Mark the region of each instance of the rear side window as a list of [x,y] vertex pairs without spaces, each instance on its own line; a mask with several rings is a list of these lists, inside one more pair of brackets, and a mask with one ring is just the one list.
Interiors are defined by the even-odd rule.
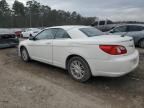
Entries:
[[56,29],[55,39],[68,38],[70,38],[69,34],[64,30],[62,29]]
[[140,31],[144,30],[144,27],[142,26],[131,25],[129,26],[128,27],[128,31],[132,32],[135,31]]
[[104,33],[99,30],[95,28],[91,28],[93,27],[89,28],[91,27],[87,28],[80,28],[79,30],[89,37],[100,36],[100,35],[104,35]]
[[120,26],[116,28],[113,30],[114,33],[119,32],[127,32],[127,26]]

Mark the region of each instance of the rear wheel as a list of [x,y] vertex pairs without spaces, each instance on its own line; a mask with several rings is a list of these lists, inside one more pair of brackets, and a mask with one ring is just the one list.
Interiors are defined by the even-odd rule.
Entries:
[[80,82],[85,82],[89,80],[91,76],[91,72],[88,64],[83,58],[76,56],[77,57],[73,57],[69,60],[67,68],[68,68],[68,71],[72,77],[74,79]]
[[139,47],[144,48],[144,39],[143,39],[139,41]]
[[21,47],[21,57],[24,62],[29,62],[30,60],[30,59],[27,49],[23,47],[22,49]]

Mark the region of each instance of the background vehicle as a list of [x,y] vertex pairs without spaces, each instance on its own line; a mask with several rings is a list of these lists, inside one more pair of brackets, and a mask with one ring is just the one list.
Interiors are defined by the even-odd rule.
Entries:
[[108,36],[110,35],[104,35],[104,33],[92,27],[86,26],[57,26],[59,27],[55,27],[47,28],[34,37],[30,37],[28,40],[24,41],[21,42],[19,46],[19,54],[20,54],[23,61],[27,62],[31,59],[54,65],[62,68],[67,69],[71,76],[76,80],[83,82],[87,81],[91,76],[105,76],[116,77],[121,76],[130,72],[137,67],[139,60],[139,56],[138,52],[135,48],[134,46],[133,39],[130,37],[112,36],[114,35]]
[[13,47],[17,46],[19,43],[19,41],[15,34],[7,29],[0,29],[0,48]]
[[135,45],[137,45],[142,48],[144,48],[144,25],[140,24],[123,24],[125,25],[121,25],[116,27],[109,31],[109,33],[121,35],[125,35],[133,37]]
[[40,32],[41,30],[42,29],[34,28],[28,28],[26,29],[21,33],[22,37],[27,38],[30,36],[34,36]]
[[96,21],[93,23],[91,25],[96,28],[104,32],[108,31],[115,27],[117,24],[116,24],[112,21],[107,19],[105,20],[100,20]]
[[17,29],[13,29],[13,31],[18,38],[20,38],[21,37],[22,29],[21,29],[15,28]]

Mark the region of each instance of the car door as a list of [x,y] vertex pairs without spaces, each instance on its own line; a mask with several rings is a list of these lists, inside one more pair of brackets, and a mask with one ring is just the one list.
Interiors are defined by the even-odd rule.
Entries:
[[70,44],[71,38],[69,34],[65,30],[60,28],[56,28],[55,31],[56,29],[55,39],[54,37],[53,44],[53,64],[60,67],[65,68],[65,61],[67,56],[69,52],[68,51],[70,50],[70,46],[69,48]]
[[133,37],[135,44],[137,44],[140,39],[143,38],[144,38],[144,27],[139,25],[129,25],[128,27],[128,31],[129,31],[127,35]]
[[31,57],[36,60],[51,64],[52,64],[52,44],[54,36],[54,32],[53,29],[48,29],[44,30],[38,34],[38,35],[34,37],[34,40],[30,40],[31,42],[29,44],[29,48]]
[[135,37],[143,35],[144,26],[143,28],[143,26],[135,25],[129,25],[128,28],[128,35],[131,35],[129,36]]
[[127,31],[128,27],[126,26],[121,26],[117,27],[111,30],[110,33],[118,35],[123,35],[127,33]]

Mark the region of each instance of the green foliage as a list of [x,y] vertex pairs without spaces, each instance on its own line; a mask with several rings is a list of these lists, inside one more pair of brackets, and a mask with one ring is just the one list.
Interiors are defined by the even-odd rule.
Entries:
[[0,3],[0,15],[5,16],[10,14],[10,10],[7,2],[5,1],[7,0],[1,0]]
[[41,7],[40,3],[36,2],[38,1],[33,0],[31,1],[27,1],[26,5],[28,10],[28,13],[34,15],[39,15],[40,13],[40,7]]
[[19,16],[24,16],[25,14],[25,8],[24,4],[16,0],[15,0],[12,8],[14,12],[14,15]]
[[71,13],[72,12],[67,12],[63,10],[58,10],[52,9],[48,6],[44,5],[42,5],[38,2],[34,0],[28,1],[26,2],[26,6],[21,2],[20,2],[17,0],[15,0],[12,6],[12,10],[10,10],[8,3],[7,4],[6,0],[1,0],[0,3],[0,27],[43,27],[59,25],[89,25],[93,23],[95,19],[95,17],[89,17],[89,18],[81,16],[81,15],[76,12],[75,11]]

